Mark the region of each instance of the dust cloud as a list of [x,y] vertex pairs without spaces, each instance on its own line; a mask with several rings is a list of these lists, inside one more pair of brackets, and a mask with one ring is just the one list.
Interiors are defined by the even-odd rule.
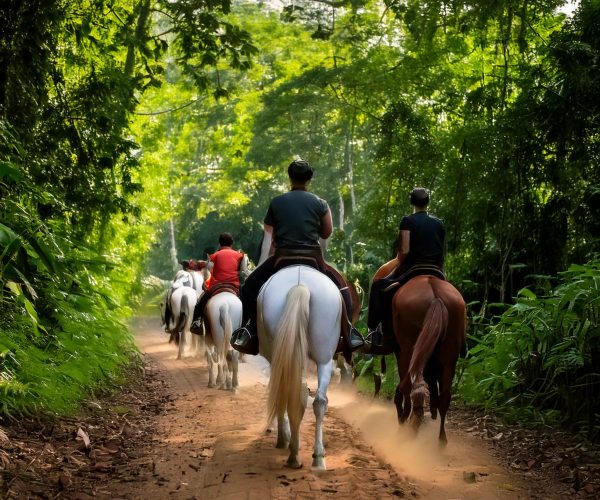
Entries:
[[[528,498],[523,492],[524,487],[504,470],[480,441],[455,429],[449,422],[445,423],[449,446],[441,451],[438,446],[439,418],[433,421],[426,411],[424,423],[416,436],[409,427],[398,425],[395,406],[391,401],[377,400],[358,393],[354,387],[340,385],[337,374],[332,379],[328,392],[329,412],[334,412],[359,432],[364,440],[381,460],[389,464],[402,477],[416,487],[422,499],[505,499]],[[261,356],[245,356],[240,365],[240,391],[244,391],[244,387],[267,386],[269,377],[269,363]],[[308,369],[307,380],[310,392],[314,394],[317,387],[314,366]],[[309,399],[307,412],[312,412],[312,398]],[[326,448],[328,436],[326,432],[324,437]]]
[[433,421],[427,411],[424,422],[416,435],[409,425],[399,425],[395,405],[390,401],[376,400],[360,394],[352,387],[346,387],[333,383],[328,394],[330,408],[338,412],[346,422],[358,430],[380,459],[388,463],[405,479],[418,487],[424,499],[503,499],[526,498],[519,492],[520,488],[484,448],[481,443],[468,436],[459,433],[446,421],[446,431],[449,443],[445,450],[438,447],[439,417]]

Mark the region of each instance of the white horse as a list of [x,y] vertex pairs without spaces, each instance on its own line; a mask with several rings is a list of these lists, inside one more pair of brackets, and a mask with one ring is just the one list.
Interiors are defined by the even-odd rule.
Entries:
[[178,346],[178,351],[177,360],[185,356],[196,354],[199,342],[196,335],[192,335],[190,329],[193,319],[194,309],[198,299],[197,293],[192,287],[186,286],[181,286],[172,291],[170,298],[171,316],[166,328],[171,335],[171,340],[174,340]]
[[[170,341],[175,341],[178,346],[178,359],[188,355],[194,356],[202,346],[202,338],[198,335],[192,335],[190,331],[195,306],[203,292],[203,283],[210,274],[207,270],[195,271],[179,270],[169,288],[161,305],[161,315],[167,331],[171,334]],[[166,317],[166,307],[168,301],[171,313]]]
[[322,424],[328,403],[327,390],[332,374],[332,360],[339,340],[342,310],[342,298],[337,286],[325,275],[310,267],[300,265],[287,267],[277,272],[262,288],[258,298],[258,328],[260,353],[271,362],[271,374],[269,383],[268,412],[269,423],[277,416],[278,427],[277,448],[284,448],[289,444],[290,454],[286,465],[295,468],[302,467],[299,458],[299,428],[307,403],[308,391],[304,377],[308,357],[317,364],[318,386],[313,404],[316,422],[312,467],[318,469],[325,470]]
[[[233,293],[224,291],[216,294],[208,300],[204,312],[205,324],[209,327],[210,335],[206,335],[206,358],[209,365],[209,376],[208,387],[217,387],[221,389],[235,390],[238,386],[238,371],[239,353],[231,348],[230,342],[233,331],[241,326],[242,316],[242,304],[239,298]],[[213,367],[217,364],[217,375],[215,383]]]

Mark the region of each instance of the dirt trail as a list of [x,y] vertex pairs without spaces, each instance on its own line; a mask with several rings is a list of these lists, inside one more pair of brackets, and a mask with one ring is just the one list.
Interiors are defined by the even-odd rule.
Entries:
[[448,426],[449,446],[441,455],[437,448],[437,422],[428,423],[417,439],[411,439],[398,428],[393,405],[371,401],[333,383],[329,394],[330,406],[325,421],[325,440],[328,471],[315,473],[310,468],[314,429],[314,415],[310,406],[305,414],[301,431],[301,458],[305,467],[297,471],[284,468],[287,451],[274,449],[275,434],[265,432],[265,388],[268,378],[268,364],[261,357],[250,357],[240,365],[240,390],[236,393],[206,388],[208,377],[204,360],[197,357],[177,362],[175,348],[168,344],[156,325],[147,323],[136,332],[140,347],[166,379],[165,390],[171,393],[171,410],[159,417],[157,439],[148,456],[138,457],[134,479],[114,485],[113,498],[230,498],[234,499],[299,498],[387,498],[411,496],[435,499],[529,498],[524,486],[516,482],[473,438],[457,432],[451,422]]

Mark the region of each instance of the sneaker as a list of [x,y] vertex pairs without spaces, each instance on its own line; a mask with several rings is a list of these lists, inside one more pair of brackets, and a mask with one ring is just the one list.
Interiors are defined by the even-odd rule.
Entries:
[[252,335],[247,327],[242,327],[235,330],[232,334],[231,342],[231,346],[238,351],[244,354],[248,354],[255,355],[259,353],[258,344],[258,338],[256,335]]

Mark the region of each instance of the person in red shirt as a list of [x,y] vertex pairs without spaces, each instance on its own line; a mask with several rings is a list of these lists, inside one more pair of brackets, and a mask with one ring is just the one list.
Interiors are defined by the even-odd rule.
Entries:
[[205,306],[210,298],[216,291],[225,287],[229,289],[234,289],[239,296],[240,283],[239,274],[241,265],[244,259],[244,253],[233,249],[232,247],[234,239],[230,233],[225,232],[219,235],[219,249],[208,257],[209,261],[206,265],[211,272],[211,277],[205,284],[205,292],[201,297],[195,309],[194,317],[194,321],[200,318],[203,314]]

